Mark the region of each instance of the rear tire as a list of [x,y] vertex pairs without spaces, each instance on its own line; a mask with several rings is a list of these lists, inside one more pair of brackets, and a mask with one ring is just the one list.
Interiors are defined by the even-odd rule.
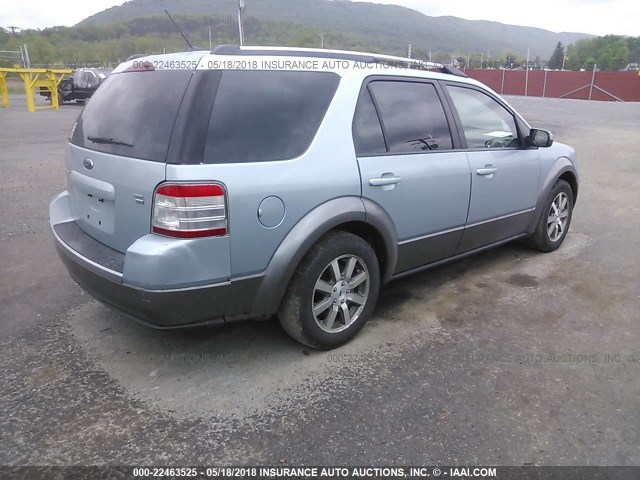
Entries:
[[71,94],[71,89],[72,89],[71,85],[62,83],[59,85],[58,92],[58,105],[61,106],[67,101],[67,97]]
[[554,251],[560,247],[566,237],[571,223],[573,208],[573,192],[569,184],[563,180],[558,180],[552,189],[543,207],[541,215],[534,232],[530,237],[525,240],[525,244],[531,248],[546,253]]
[[291,280],[278,313],[280,323],[288,334],[299,342],[316,349],[325,350],[335,348],[348,342],[356,335],[368,320],[375,307],[380,287],[380,273],[378,260],[371,246],[360,237],[343,231],[335,231],[329,233],[316,243],[302,260]]

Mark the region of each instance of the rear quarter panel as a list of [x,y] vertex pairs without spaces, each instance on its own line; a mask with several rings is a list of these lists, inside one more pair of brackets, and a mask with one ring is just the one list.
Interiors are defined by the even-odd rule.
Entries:
[[[229,232],[231,251],[231,279],[261,274],[267,267],[277,248],[295,225],[314,208],[336,198],[352,196],[359,197],[361,192],[360,179],[351,133],[351,125],[361,79],[348,80],[343,77],[334,98],[310,147],[302,156],[291,160],[250,163],[186,165],[167,164],[167,181],[218,181],[224,184],[227,191],[229,215]],[[273,228],[264,227],[259,221],[258,210],[262,201],[268,197],[277,197],[284,203],[285,213],[282,222]]]

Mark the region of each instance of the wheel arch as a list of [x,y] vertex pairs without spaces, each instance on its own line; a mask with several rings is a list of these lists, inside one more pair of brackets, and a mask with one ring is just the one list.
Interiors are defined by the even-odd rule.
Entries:
[[389,242],[381,232],[373,225],[365,221],[351,221],[336,226],[329,231],[340,230],[345,231],[363,239],[371,246],[375,253],[379,263],[380,270],[381,282],[384,283],[389,279],[393,271],[390,265],[395,266],[397,256],[394,249],[390,248]]
[[573,199],[574,207],[577,202],[578,192],[578,182],[577,178],[575,174],[569,170],[567,170],[559,176],[557,180],[563,180],[567,182],[570,186],[573,194]]
[[261,315],[271,315],[276,313],[292,277],[304,257],[314,245],[325,235],[334,230],[342,230],[361,237],[372,246],[381,265],[381,279],[383,283],[391,277],[397,258],[397,245],[395,229],[389,229],[390,219],[386,221],[374,214],[370,216],[361,197],[341,197],[322,204],[307,214],[291,229],[274,254],[264,274],[253,305],[252,311]]
[[565,157],[560,157],[542,180],[540,192],[535,208],[536,212],[528,228],[528,233],[532,233],[535,229],[539,219],[543,213],[542,210],[546,200],[550,192],[558,180],[565,180],[570,186],[573,194],[574,206],[577,199],[579,185],[578,178],[578,173],[574,165],[571,160]]

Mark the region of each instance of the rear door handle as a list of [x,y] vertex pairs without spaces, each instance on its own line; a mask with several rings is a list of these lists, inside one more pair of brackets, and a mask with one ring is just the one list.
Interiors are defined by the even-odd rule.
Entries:
[[482,176],[486,176],[495,174],[496,173],[498,169],[489,164],[490,165],[485,165],[485,167],[477,170],[477,174]]
[[369,181],[370,186],[381,186],[394,185],[400,182],[402,178],[393,176],[394,177],[388,177],[374,178]]

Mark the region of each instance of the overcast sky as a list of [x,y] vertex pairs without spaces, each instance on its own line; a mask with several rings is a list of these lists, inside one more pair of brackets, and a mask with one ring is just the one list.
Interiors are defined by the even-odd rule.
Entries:
[[[454,16],[475,20],[489,20],[505,23],[536,27],[558,32],[565,31],[588,33],[599,35],[614,34],[640,36],[640,0],[535,0],[529,1],[469,0],[368,0],[377,3],[390,3],[410,7],[432,16]],[[33,0],[0,0],[0,26],[8,27],[13,25],[23,28],[43,28],[56,25],[70,26],[93,14],[112,6],[122,4],[123,0],[59,0],[55,1]],[[247,7],[250,12],[251,0],[246,0]],[[232,3],[236,0],[224,0]]]

